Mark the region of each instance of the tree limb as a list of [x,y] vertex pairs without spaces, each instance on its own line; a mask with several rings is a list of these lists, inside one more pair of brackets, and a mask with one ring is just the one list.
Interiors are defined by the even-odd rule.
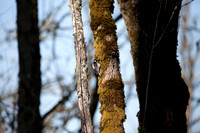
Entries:
[[81,119],[82,131],[84,133],[93,133],[93,125],[91,120],[90,109],[89,101],[88,84],[88,67],[87,63],[86,50],[84,37],[83,32],[83,28],[81,12],[82,2],[81,0],[70,0],[69,2],[69,6],[71,9],[72,18],[73,28],[73,32],[75,45],[76,57],[76,67],[77,83],[77,87],[78,103],[80,114]]

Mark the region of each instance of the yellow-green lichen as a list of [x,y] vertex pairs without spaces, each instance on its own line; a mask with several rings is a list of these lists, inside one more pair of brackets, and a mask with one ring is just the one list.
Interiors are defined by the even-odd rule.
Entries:
[[[114,58],[115,58],[115,60],[119,61],[119,55],[117,43],[116,28],[114,20],[112,19],[111,12],[112,14],[114,8],[113,5],[114,0],[90,0],[89,5],[90,9],[91,21],[91,28],[93,32],[94,40],[94,44],[95,50],[94,55],[95,57],[99,62],[101,66],[100,69],[100,74],[98,78],[98,82],[99,88],[98,90],[100,103],[101,103],[101,107],[100,111],[102,115],[100,127],[100,132],[106,133],[115,132],[115,133],[124,132],[123,123],[125,120],[125,110],[124,112],[125,106],[123,84],[120,73],[118,74],[120,75],[114,78],[112,75],[106,75],[110,73],[105,72],[108,68],[110,61]],[[116,53],[114,57],[113,58],[113,53]],[[107,77],[112,77],[108,79],[104,78]]]
[[[101,119],[100,131],[107,133],[108,132],[112,132],[110,131],[118,133],[124,132],[123,123],[121,123],[125,121],[125,116],[126,118],[124,110],[115,106],[113,106],[111,111],[104,111],[104,114]],[[103,129],[101,128],[104,127]]]

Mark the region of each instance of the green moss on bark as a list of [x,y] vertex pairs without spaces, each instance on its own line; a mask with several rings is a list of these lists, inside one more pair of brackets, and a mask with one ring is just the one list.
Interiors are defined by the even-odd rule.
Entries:
[[[124,87],[119,70],[119,53],[117,43],[116,28],[114,20],[112,18],[111,14],[113,11],[113,4],[114,0],[90,0],[89,6],[90,6],[91,23],[91,27],[93,32],[94,40],[95,53],[94,54],[95,57],[99,62],[101,66],[100,71],[100,75],[98,79],[98,83],[99,87],[98,89],[100,104],[101,102],[101,107],[100,111],[102,115],[100,127],[100,132],[106,133],[111,132],[119,133],[124,132],[123,123],[125,120],[125,109],[124,92],[123,87]],[[115,65],[109,65],[113,63]]]

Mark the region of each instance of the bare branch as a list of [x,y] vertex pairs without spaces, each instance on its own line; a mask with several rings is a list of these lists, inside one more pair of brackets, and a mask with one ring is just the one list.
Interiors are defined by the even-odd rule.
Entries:
[[80,0],[70,0],[69,2],[69,6],[71,9],[72,18],[73,28],[73,33],[75,42],[76,60],[76,66],[77,84],[77,88],[78,102],[81,120],[82,130],[83,133],[93,133],[93,125],[91,120],[90,109],[89,101],[88,84],[88,69],[86,53],[86,49],[84,37],[83,32],[82,16],[81,15],[82,1]]
[[115,21],[115,23],[119,21],[122,17],[122,16],[121,12],[120,15],[116,17],[114,21]]
[[190,3],[194,1],[195,0],[189,0],[191,1],[187,2],[180,7],[183,7],[190,4]]
[[71,92],[69,95],[65,96],[55,105],[53,105],[55,106],[51,108],[53,109],[51,109],[42,117],[42,121],[50,114],[55,111],[58,106],[62,104],[65,104],[63,103],[69,99],[69,96],[71,96]]

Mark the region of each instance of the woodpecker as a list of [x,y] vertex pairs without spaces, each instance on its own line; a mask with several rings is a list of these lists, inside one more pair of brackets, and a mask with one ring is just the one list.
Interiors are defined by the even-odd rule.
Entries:
[[92,65],[92,67],[94,71],[96,76],[99,76],[100,66],[100,64],[99,64],[97,59],[94,59]]

